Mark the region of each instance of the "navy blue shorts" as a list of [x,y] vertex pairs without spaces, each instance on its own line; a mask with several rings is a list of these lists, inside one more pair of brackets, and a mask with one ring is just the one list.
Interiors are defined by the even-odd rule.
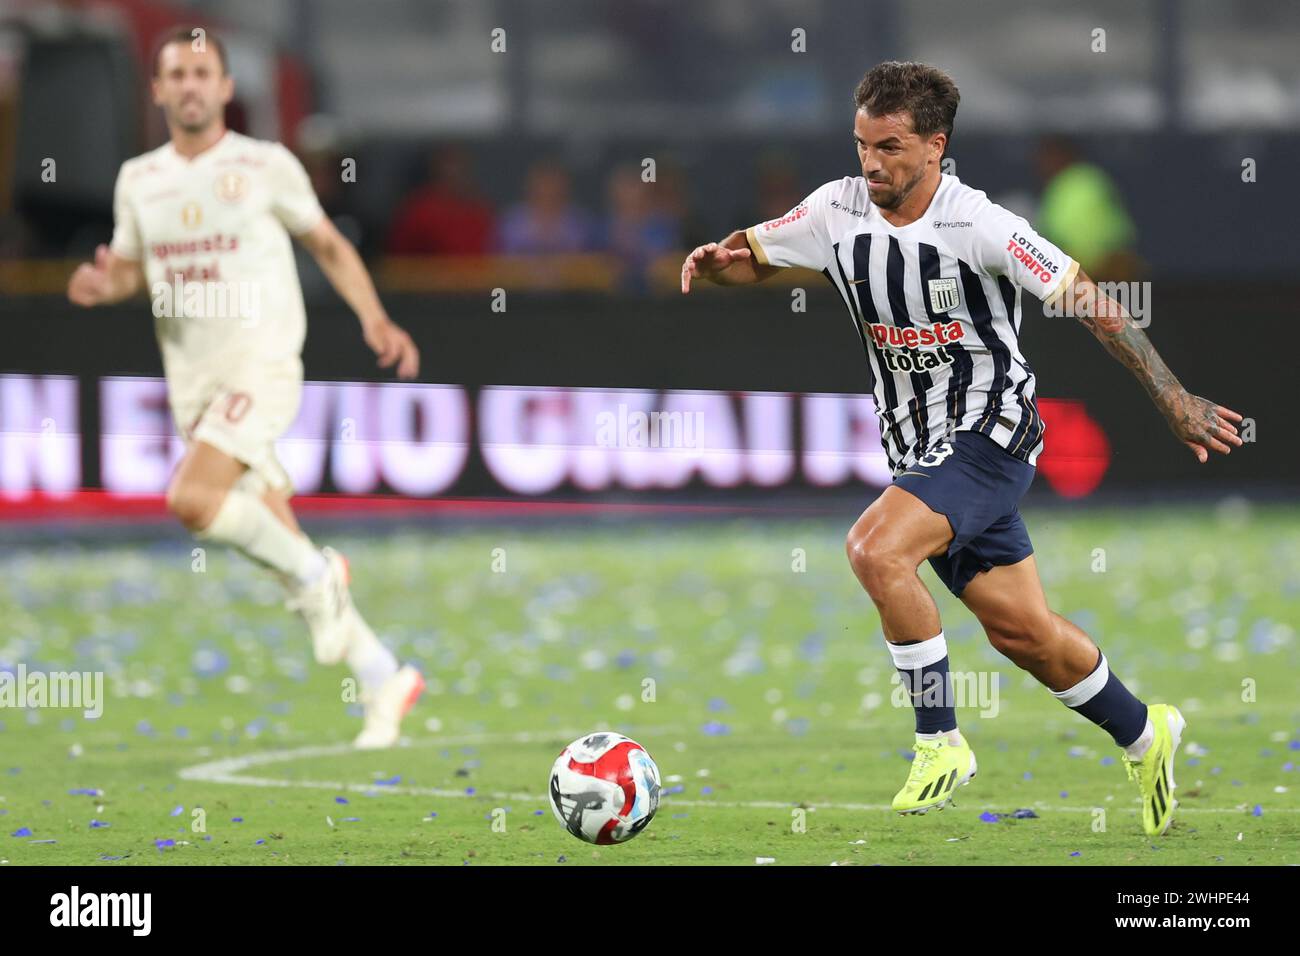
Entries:
[[917,497],[936,513],[946,516],[955,535],[945,555],[929,559],[931,566],[952,593],[959,596],[976,574],[998,566],[1015,564],[1034,552],[1017,504],[1032,483],[1036,468],[1012,456],[986,435],[969,431],[958,431],[951,441],[940,442],[892,482]]

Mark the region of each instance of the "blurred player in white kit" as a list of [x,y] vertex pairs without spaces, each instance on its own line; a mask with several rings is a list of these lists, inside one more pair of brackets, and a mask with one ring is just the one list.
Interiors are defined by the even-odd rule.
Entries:
[[283,145],[249,138],[226,129],[223,110],[234,94],[223,45],[207,31],[184,29],[169,35],[155,54],[152,93],[168,124],[170,142],[123,164],[116,183],[112,245],[98,247],[94,264],[82,264],[69,280],[68,299],[81,306],[115,303],[147,288],[152,301],[172,414],[187,447],[167,490],[167,507],[199,539],[228,543],[278,576],[311,632],[315,659],[323,665],[346,661],[357,676],[366,717],[354,746],[368,750],[396,744],[401,723],[425,685],[415,667],[400,666],[350,602],[348,564],[334,549],[316,547],[301,530],[289,505],[292,487],[273,445],[295,420],[301,398],[305,312],[289,235],[309,249],[334,288],[360,319],[365,343],[404,380],[418,374],[419,352],[408,334],[388,318],[361,258],[323,212],[301,163]]

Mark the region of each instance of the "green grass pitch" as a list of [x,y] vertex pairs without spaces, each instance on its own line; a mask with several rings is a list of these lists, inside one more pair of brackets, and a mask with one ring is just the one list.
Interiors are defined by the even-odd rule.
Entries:
[[[0,864],[404,864],[806,864],[1300,864],[1300,654],[1300,510],[1197,507],[1027,514],[1050,603],[1098,639],[1116,671],[1146,701],[1178,703],[1190,722],[1177,770],[1181,808],[1171,833],[1154,841],[1141,835],[1137,798],[1110,739],[993,651],[969,614],[923,569],[942,611],[954,671],[984,675],[983,695],[957,711],[981,772],[945,812],[901,818],[886,809],[909,769],[912,711],[893,705],[895,684],[875,612],[845,562],[842,537],[854,514],[835,522],[772,520],[379,530],[366,534],[317,535],[350,555],[355,600],[384,639],[425,671],[431,686],[406,723],[410,745],[377,754],[347,750],[359,725],[342,669],[315,667],[304,627],[278,604],[279,592],[264,574],[233,553],[211,549],[200,572],[188,539],[0,550],[0,666],[105,672],[106,701],[98,720],[66,709],[0,709]],[[555,821],[544,798],[550,764],[563,745],[584,732],[610,727],[637,738],[658,761],[667,795],[647,832],[626,845],[598,848],[574,840]],[[1034,817],[994,819],[1024,808]]]

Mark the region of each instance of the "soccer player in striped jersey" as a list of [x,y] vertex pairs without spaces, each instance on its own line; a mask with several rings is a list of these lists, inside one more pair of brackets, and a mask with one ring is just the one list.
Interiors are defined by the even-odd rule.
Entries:
[[68,281],[69,300],[84,307],[118,302],[147,288],[151,296],[172,414],[187,447],[166,493],[169,510],[200,540],[226,543],[274,573],[288,590],[289,606],[300,612],[310,630],[316,662],[329,665],[345,661],[357,676],[365,721],[353,744],[360,749],[380,749],[397,743],[401,722],[426,683],[417,669],[400,664],[375,635],[350,599],[348,567],[340,553],[316,546],[300,529],[291,507],[292,483],[276,456],[275,442],[294,421],[302,396],[305,313],[290,240],[292,234],[312,253],[330,282],[359,317],[366,343],[405,379],[418,373],[419,352],[407,333],[389,320],[358,253],[327,218],[299,161],[282,145],[242,136],[224,127],[224,109],[234,93],[222,44],[213,34],[185,28],[170,35],[156,53],[153,98],[164,112],[171,138],[163,146],[123,164],[115,190],[113,242],[97,249],[95,264],[82,264]]
[[1173,764],[1186,721],[1174,705],[1143,703],[1126,688],[1088,634],[1048,608],[1018,503],[1032,480],[1046,429],[1035,405],[1035,376],[1018,345],[1022,290],[1076,318],[1139,379],[1173,432],[1201,461],[1239,445],[1237,412],[1187,392],[1122,306],[1103,294],[1071,257],[1038,234],[1030,224],[940,169],[960,97],[946,73],[924,64],[885,62],[868,71],[855,91],[854,141],[861,174],[823,184],[786,215],[694,249],[682,266],[682,292],[696,277],[731,286],[759,282],[786,266],[818,270],[835,286],[860,336],[893,482],[854,524],[846,539],[849,564],[879,610],[885,641],[916,708],[916,743],[911,772],[892,804],[902,814],[943,807],[976,773],[975,755],[957,727],[945,640],[937,608],[916,570],[927,559],[946,586],[974,613],[995,648],[1044,684],[1058,699],[1111,735],[1141,792],[1144,832],[1164,834],[1175,811]]

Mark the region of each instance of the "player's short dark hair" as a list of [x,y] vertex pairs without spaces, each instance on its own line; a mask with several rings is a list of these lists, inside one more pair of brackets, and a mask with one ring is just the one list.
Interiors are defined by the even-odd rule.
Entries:
[[959,90],[950,76],[942,70],[922,63],[889,61],[877,65],[866,73],[856,88],[854,97],[856,107],[872,116],[881,116],[902,112],[910,114],[914,131],[922,137],[942,132],[951,140],[954,121],[960,98]]
[[223,74],[229,72],[226,50],[221,40],[208,27],[184,26],[171,30],[164,34],[154,48],[153,59],[153,74],[156,78],[159,74],[161,54],[164,48],[175,43],[181,43],[193,46],[199,40],[195,35],[197,31],[202,31],[203,44],[217,53]]

